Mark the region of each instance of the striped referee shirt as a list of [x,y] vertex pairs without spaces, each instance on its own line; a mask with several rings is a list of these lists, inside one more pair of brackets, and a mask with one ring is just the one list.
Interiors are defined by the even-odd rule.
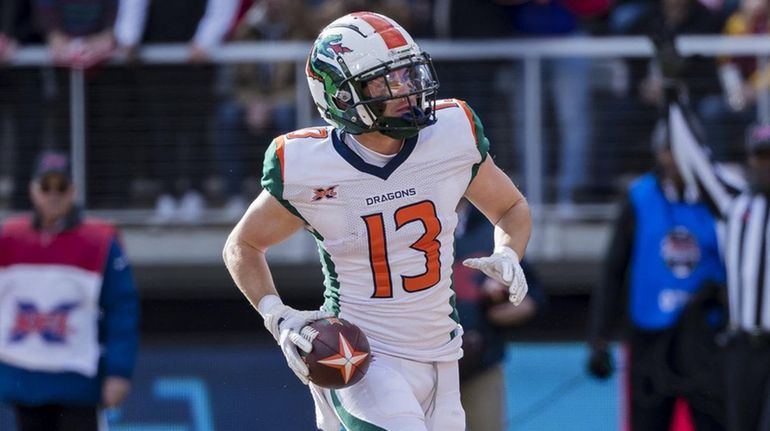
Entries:
[[709,150],[701,144],[693,131],[693,125],[684,105],[675,101],[669,108],[669,126],[672,151],[678,167],[687,187],[687,194],[690,199],[703,198],[721,222],[722,252],[724,256],[727,273],[729,316],[730,325],[733,330],[738,329],[753,333],[770,333],[770,245],[770,214],[767,196],[755,192],[741,179],[731,179],[725,171],[711,160]]

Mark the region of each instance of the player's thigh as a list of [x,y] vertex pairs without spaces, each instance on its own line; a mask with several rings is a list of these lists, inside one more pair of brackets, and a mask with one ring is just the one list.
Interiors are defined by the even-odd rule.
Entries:
[[435,409],[428,409],[427,419],[428,431],[464,431],[466,426],[465,421],[465,414],[461,402],[458,366],[457,360],[450,362],[440,362],[436,363],[436,373],[437,373],[435,393]]
[[338,390],[329,390],[325,391],[339,418],[347,430],[370,429],[377,429],[407,431],[426,431],[425,414],[399,364],[399,360],[382,356],[373,356],[369,369],[363,379],[351,387]]

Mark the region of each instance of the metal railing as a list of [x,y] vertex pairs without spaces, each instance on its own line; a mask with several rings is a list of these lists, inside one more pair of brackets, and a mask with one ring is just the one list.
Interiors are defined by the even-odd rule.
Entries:
[[[619,57],[650,57],[653,53],[652,43],[645,37],[617,37],[599,38],[581,37],[577,38],[509,39],[460,41],[422,40],[419,45],[436,60],[464,62],[487,60],[516,60],[524,62],[524,101],[526,108],[524,118],[525,192],[535,212],[544,204],[544,185],[541,126],[543,121],[541,65],[543,60],[564,57],[614,58]],[[219,48],[211,54],[211,61],[216,64],[288,61],[294,62],[297,82],[304,82],[306,58],[310,47],[310,42],[230,43]],[[766,57],[770,56],[770,36],[731,37],[717,36],[682,36],[677,41],[680,52],[685,55],[697,54],[706,56],[731,55],[757,56],[761,64],[766,64]],[[71,149],[73,160],[73,176],[78,186],[80,203],[85,204],[86,137],[85,128],[85,82],[82,70],[72,69],[70,73],[70,111]],[[148,64],[182,64],[187,62],[187,46],[174,44],[146,45],[139,50],[138,60]],[[33,46],[20,49],[11,60],[10,67],[51,65],[52,61],[45,46]],[[297,85],[295,97],[298,127],[312,122],[313,115],[309,92],[305,85]],[[770,119],[770,96],[764,90],[759,96],[757,113],[759,118]],[[124,59],[116,58],[111,62],[120,64]],[[511,123],[517,121],[512,114]]]

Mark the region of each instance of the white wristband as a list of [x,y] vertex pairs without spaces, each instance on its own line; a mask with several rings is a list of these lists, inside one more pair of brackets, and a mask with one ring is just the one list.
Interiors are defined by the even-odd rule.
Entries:
[[262,297],[258,304],[256,308],[260,315],[264,318],[267,311],[271,309],[275,304],[283,304],[281,298],[274,294],[269,294]]

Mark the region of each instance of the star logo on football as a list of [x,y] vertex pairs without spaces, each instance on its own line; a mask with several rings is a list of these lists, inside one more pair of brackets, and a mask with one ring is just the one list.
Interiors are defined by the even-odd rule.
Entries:
[[339,369],[345,383],[347,383],[352,377],[355,370],[367,358],[368,354],[363,352],[355,351],[348,340],[340,332],[339,337],[339,350],[337,354],[328,357],[320,360],[317,362],[327,366]]

